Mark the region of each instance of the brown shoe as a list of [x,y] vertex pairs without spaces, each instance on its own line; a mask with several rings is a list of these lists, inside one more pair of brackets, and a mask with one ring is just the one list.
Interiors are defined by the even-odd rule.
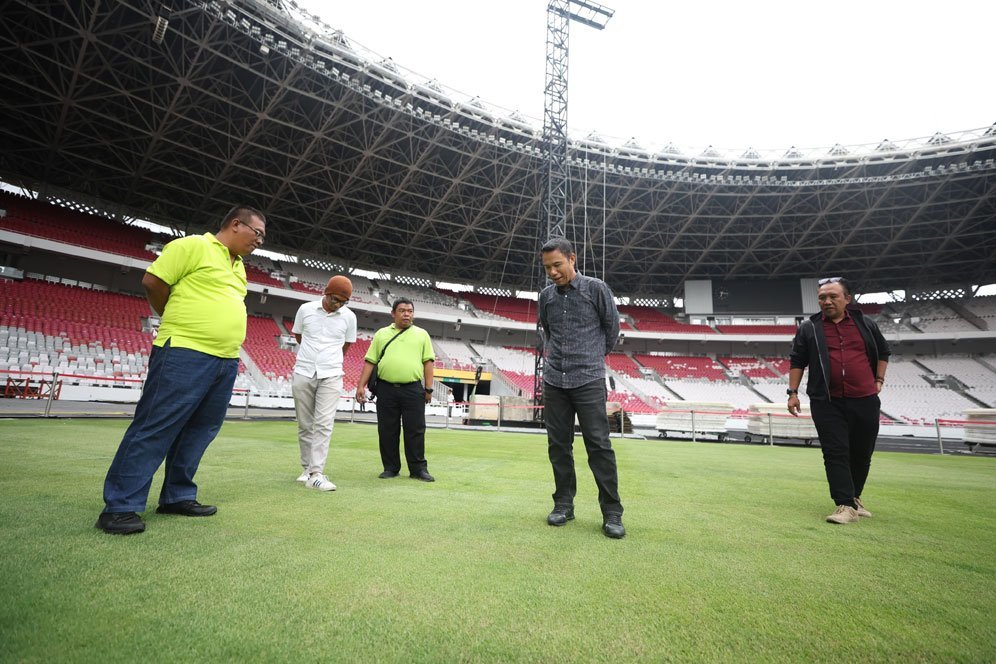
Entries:
[[872,513],[866,509],[860,499],[857,496],[854,500],[856,507],[856,511],[859,517],[872,517]]
[[827,522],[839,524],[845,524],[858,521],[859,517],[857,511],[852,507],[845,505],[839,505],[833,514],[829,515],[826,519]]

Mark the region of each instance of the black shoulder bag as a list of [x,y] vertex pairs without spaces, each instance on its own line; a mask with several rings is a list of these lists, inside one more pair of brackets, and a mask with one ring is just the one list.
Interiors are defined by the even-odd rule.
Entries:
[[369,379],[367,385],[367,390],[375,397],[377,396],[377,392],[379,385],[378,370],[378,366],[386,351],[393,341],[410,328],[404,328],[390,339],[384,347],[378,359],[378,364],[374,365]]

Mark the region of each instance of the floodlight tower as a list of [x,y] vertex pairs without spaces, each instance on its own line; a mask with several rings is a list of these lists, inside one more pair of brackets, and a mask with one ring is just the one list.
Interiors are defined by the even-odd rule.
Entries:
[[[568,50],[570,21],[575,21],[601,31],[615,12],[598,3],[587,0],[549,0],[547,18],[545,103],[544,110],[543,141],[547,156],[546,171],[546,187],[543,211],[547,237],[566,237],[566,222],[568,175],[568,149],[567,126],[568,96]],[[540,347],[536,355],[534,385],[534,404],[538,406],[543,404],[543,354]]]

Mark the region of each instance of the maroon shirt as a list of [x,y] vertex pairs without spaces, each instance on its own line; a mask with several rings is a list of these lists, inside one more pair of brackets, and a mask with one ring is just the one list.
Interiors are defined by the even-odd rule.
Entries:
[[831,398],[859,398],[877,394],[877,387],[874,374],[870,365],[864,341],[855,322],[845,309],[845,317],[838,323],[834,323],[824,315],[823,320],[823,327],[827,343],[829,359],[829,385]]

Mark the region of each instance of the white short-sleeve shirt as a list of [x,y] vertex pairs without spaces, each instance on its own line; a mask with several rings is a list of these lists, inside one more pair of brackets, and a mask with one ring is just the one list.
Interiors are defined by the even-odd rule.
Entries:
[[330,313],[325,311],[320,300],[301,305],[297,312],[292,330],[294,334],[301,334],[301,340],[294,369],[294,373],[309,377],[325,378],[343,375],[343,358],[342,347],[344,343],[354,343],[356,339],[357,324],[355,314],[346,306],[340,307],[337,311]]

